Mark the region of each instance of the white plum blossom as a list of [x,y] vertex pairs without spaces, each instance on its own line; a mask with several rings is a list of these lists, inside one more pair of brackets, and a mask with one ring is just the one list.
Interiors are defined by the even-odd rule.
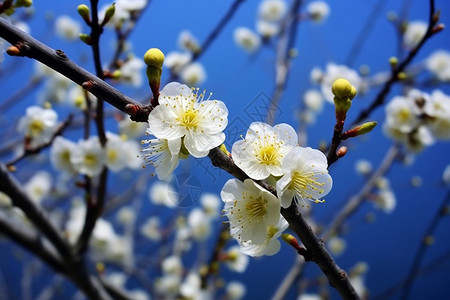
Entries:
[[388,214],[393,212],[396,206],[396,198],[394,193],[390,188],[386,188],[380,190],[375,199],[375,207],[379,209]]
[[175,51],[173,51],[166,54],[165,57],[164,61],[164,65],[168,68],[174,73],[178,74],[182,69],[183,68],[190,63],[192,56],[190,53],[183,53]]
[[156,293],[167,298],[171,298],[175,299],[175,296],[179,295],[179,290],[181,282],[181,276],[175,275],[166,274],[161,277],[157,278],[154,282],[154,286],[155,290]]
[[227,299],[232,300],[239,300],[244,299],[244,297],[246,293],[246,289],[245,285],[240,282],[236,281],[229,281],[226,287],[226,291]]
[[274,226],[278,223],[280,216],[280,204],[278,199],[272,194],[258,185],[251,179],[247,179],[243,182],[236,179],[230,179],[225,184],[221,192],[221,197],[225,204],[224,210],[225,214],[229,220],[230,226],[230,233],[240,244],[250,240],[254,243],[263,243],[267,237],[267,226]]
[[44,143],[48,142],[55,131],[57,126],[57,121],[58,117],[57,113],[53,110],[49,108],[44,108],[37,106],[31,106],[26,109],[26,115],[20,118],[17,129],[20,132],[25,134],[25,136],[31,138],[31,146],[37,146]]
[[246,254],[242,253],[239,246],[231,246],[226,252],[226,260],[224,261],[227,267],[231,270],[240,273],[244,273],[247,268],[249,262],[249,258]]
[[220,198],[215,194],[209,193],[203,193],[200,197],[199,201],[205,213],[208,218],[213,219],[217,218],[220,214],[221,202]]
[[[112,27],[121,27],[123,23],[129,21],[131,17],[131,13],[134,11],[138,11],[143,9],[147,3],[148,0],[114,0],[115,6],[115,11],[113,16],[110,21],[105,26]],[[99,19],[103,21],[105,14],[106,10],[113,4],[111,3],[104,5],[99,11]]]
[[428,27],[427,23],[423,21],[414,21],[407,24],[407,26],[403,36],[403,43],[406,47],[411,48],[412,48],[416,47],[425,35]]
[[265,20],[258,20],[256,24],[256,29],[257,31],[263,39],[268,39],[278,34],[280,30],[280,26],[279,23],[267,21]]
[[307,108],[315,112],[319,112],[322,110],[323,106],[323,98],[322,94],[318,91],[313,89],[309,89],[304,93],[303,98],[304,103]]
[[258,10],[258,14],[259,18],[268,21],[279,21],[285,14],[287,10],[287,5],[285,1],[283,0],[263,0],[260,4]]
[[[179,163],[180,153],[183,158],[183,154],[180,152],[181,144],[181,140],[179,139],[174,140],[160,139],[150,139],[146,140],[141,140],[142,145],[148,145],[141,148],[142,156],[146,163],[152,165],[155,169],[158,179],[163,180],[171,180],[173,172]],[[147,132],[151,132],[148,129]]]
[[337,236],[332,236],[327,243],[327,246],[331,252],[335,255],[339,255],[343,253],[345,250],[347,245],[345,240],[344,239]]
[[412,99],[402,96],[396,96],[390,101],[386,107],[386,119],[384,125],[384,130],[386,134],[395,139],[399,140],[403,139],[403,135],[409,133],[418,126],[420,121],[416,115],[416,111],[415,104]]
[[145,64],[143,60],[139,58],[135,57],[132,57],[126,61],[120,68],[120,72],[121,74],[120,78],[121,82],[124,82],[129,84],[135,87],[138,87],[142,85],[143,81],[142,71],[145,66]]
[[50,153],[50,160],[54,168],[58,170],[63,171],[70,173],[74,173],[75,170],[72,164],[71,159],[72,151],[75,149],[76,145],[75,143],[63,137],[57,136],[53,142],[52,147]]
[[180,256],[176,255],[172,255],[163,259],[163,260],[161,264],[161,268],[164,274],[171,275],[178,275],[178,276],[182,275],[183,269],[182,261],[181,260]]
[[444,184],[450,186],[450,164],[448,164],[445,168],[442,174],[442,180]]
[[74,148],[70,159],[76,171],[81,174],[93,177],[100,174],[105,164],[106,158],[105,151],[101,146],[99,140],[97,136],[92,136],[85,140],[80,140],[75,148]]
[[174,207],[178,202],[178,195],[169,184],[165,182],[158,181],[153,184],[150,187],[148,195],[151,202],[156,205],[164,205],[168,207]]
[[450,139],[450,96],[446,95],[440,90],[434,90],[432,93],[430,98],[425,105],[424,110],[429,117],[431,117],[427,124],[428,127],[436,138],[443,140],[447,140]]
[[119,223],[125,226],[129,226],[133,224],[135,222],[136,218],[136,214],[133,208],[129,206],[126,206],[122,207],[117,211],[116,218],[118,222]]
[[373,167],[371,162],[365,159],[360,159],[355,162],[355,169],[358,174],[363,175],[367,175],[371,173],[373,169]]
[[199,275],[195,272],[190,272],[186,277],[184,281],[180,286],[180,291],[181,295],[188,299],[202,299],[201,294],[202,294],[201,285],[201,280]]
[[[332,85],[336,80],[340,78],[344,78],[348,80],[355,88],[360,93],[362,85],[362,80],[358,73],[355,70],[351,69],[344,65],[339,65],[332,63],[327,63],[325,71],[320,78],[321,88],[322,93],[327,101],[333,103],[334,96],[331,89]],[[314,76],[319,76],[318,74]]]
[[111,132],[106,132],[107,142],[104,151],[106,152],[106,156],[105,163],[108,168],[109,169],[114,172],[118,172],[125,168],[127,161],[127,157],[123,154],[126,150],[124,146],[124,142],[121,137]]
[[57,35],[62,38],[69,41],[78,40],[79,36],[81,32],[81,23],[66,15],[62,15],[57,18],[55,22],[55,30]]
[[124,135],[129,139],[137,138],[142,136],[145,135],[146,130],[148,126],[147,125],[146,123],[142,122],[137,122],[133,121],[128,117],[124,117],[123,119],[118,122],[118,130],[120,135]]
[[180,75],[180,76],[184,83],[185,83],[190,86],[195,86],[203,83],[206,79],[206,72],[202,64],[198,62],[194,62],[189,64],[183,68],[182,69]]
[[307,12],[313,21],[317,22],[321,22],[325,20],[328,17],[330,9],[328,4],[324,1],[313,1],[308,4],[306,8]]
[[261,41],[259,36],[250,29],[246,27],[239,27],[235,29],[233,34],[234,40],[237,46],[249,53],[252,53],[258,50],[261,44]]
[[158,217],[150,217],[141,225],[140,229],[140,233],[147,238],[152,241],[160,241],[162,236],[161,231],[160,225],[160,221]]
[[271,256],[279,252],[281,245],[278,239],[285,230],[289,227],[289,224],[281,215],[278,222],[276,225],[270,225],[266,227],[266,236],[264,242],[257,242],[253,239],[245,241],[241,243],[241,252],[250,256],[255,257],[266,255],[267,256]]
[[149,115],[148,123],[153,135],[160,139],[167,139],[169,144],[174,143],[180,144],[182,142],[187,151],[193,156],[197,158],[206,156],[209,152],[209,150],[222,144],[225,139],[225,135],[222,131],[226,128],[228,111],[223,101],[204,99],[204,92],[199,94],[198,89],[195,94],[188,86],[173,82],[165,86],[160,94],[159,101],[160,104],[153,109]]
[[266,178],[270,175],[279,176],[283,175],[281,168],[283,159],[286,154],[297,145],[298,139],[296,132],[290,125],[284,123],[273,126],[260,122],[253,122],[250,126],[244,139],[234,143],[232,147],[232,156],[236,164],[250,177],[256,180],[261,180]]
[[38,204],[48,195],[51,189],[52,185],[52,177],[48,172],[44,171],[39,171],[31,177],[28,181],[24,186],[25,191],[32,201]]
[[191,232],[191,235],[194,240],[201,241],[206,239],[210,236],[212,227],[210,220],[202,209],[198,208],[193,208],[190,212],[188,216],[187,222]]
[[323,300],[323,299],[320,295],[316,294],[302,294],[296,299],[299,300]]
[[276,187],[278,196],[281,202],[281,206],[285,208],[289,207],[294,199],[298,203],[305,205],[305,200],[313,201],[317,203],[322,202],[320,199],[329,193],[332,187],[332,179],[327,170],[328,165],[326,157],[321,151],[310,148],[296,147],[283,158],[282,169],[284,175],[281,179],[277,181]]
[[178,46],[182,49],[191,52],[195,53],[199,51],[200,50],[200,46],[197,40],[191,32],[187,30],[182,30],[184,31],[181,31],[178,37]]
[[437,50],[428,57],[426,61],[426,68],[434,74],[438,80],[445,81],[450,81],[450,52],[445,50]]

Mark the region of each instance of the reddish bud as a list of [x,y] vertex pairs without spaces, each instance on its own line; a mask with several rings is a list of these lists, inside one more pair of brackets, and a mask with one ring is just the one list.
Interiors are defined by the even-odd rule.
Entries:
[[336,153],[337,157],[340,158],[344,157],[346,154],[348,150],[347,147],[343,146],[341,146]]
[[83,88],[88,91],[91,91],[95,84],[92,80],[90,80],[83,82],[82,85]]
[[13,45],[9,47],[8,48],[6,51],[8,55],[13,56],[20,56],[20,52],[21,52],[19,48],[20,47],[18,47],[14,45]]

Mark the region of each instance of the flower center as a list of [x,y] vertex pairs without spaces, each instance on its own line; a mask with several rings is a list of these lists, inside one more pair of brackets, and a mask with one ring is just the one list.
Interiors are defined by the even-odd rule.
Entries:
[[251,217],[254,218],[260,219],[264,216],[265,216],[267,212],[266,206],[266,201],[261,197],[255,199],[251,199],[246,205],[246,209]]
[[313,173],[307,173],[293,172],[292,176],[292,180],[290,186],[290,188],[295,189],[297,193],[298,193],[304,197],[309,198],[315,198],[307,191],[310,190],[315,190],[319,191],[320,194],[325,192],[320,187],[326,183],[321,183],[317,181],[317,178],[313,176]]
[[401,109],[398,113],[397,115],[399,119],[401,122],[405,122],[409,120],[411,115],[409,110],[407,109]]
[[199,124],[198,111],[193,109],[188,109],[182,113],[179,119],[179,122],[186,128],[192,130],[197,128]]
[[268,165],[275,165],[278,161],[278,156],[279,148],[272,144],[270,145],[266,145],[262,146],[259,150],[258,156],[261,163]]
[[89,153],[87,153],[84,157],[84,161],[85,165],[90,166],[95,165],[96,161],[97,158],[95,154]]
[[44,130],[44,123],[40,120],[33,120],[29,125],[29,129],[32,136],[37,136],[41,134]]

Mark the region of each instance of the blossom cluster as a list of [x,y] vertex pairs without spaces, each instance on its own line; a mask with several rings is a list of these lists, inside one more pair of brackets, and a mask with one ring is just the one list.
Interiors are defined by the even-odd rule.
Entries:
[[[278,252],[280,244],[277,239],[288,226],[287,222],[280,214],[281,207],[286,208],[292,205],[293,200],[295,204],[307,205],[306,199],[317,203],[322,202],[321,198],[328,194],[332,186],[332,180],[327,170],[327,161],[325,155],[318,150],[297,146],[298,139],[295,130],[287,124],[280,124],[273,126],[260,122],[254,122],[250,126],[244,139],[234,143],[232,150],[232,156],[235,162],[250,178],[242,182],[236,179],[231,179],[226,183],[221,192],[222,199],[225,203],[224,211],[229,220],[231,235],[239,242],[242,252],[252,256],[272,255]],[[252,180],[263,180],[272,177],[276,182],[277,197]]]
[[431,95],[416,89],[412,89],[404,96],[397,96],[392,99],[386,107],[386,117],[383,128],[386,135],[405,146],[409,150],[413,152],[419,152],[425,147],[434,143],[435,139],[442,140],[450,140],[450,97],[439,90],[434,90]]

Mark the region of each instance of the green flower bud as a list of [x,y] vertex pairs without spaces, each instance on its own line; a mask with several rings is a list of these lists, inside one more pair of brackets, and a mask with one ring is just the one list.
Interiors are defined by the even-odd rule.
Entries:
[[87,5],[83,4],[82,4],[78,6],[77,9],[78,14],[80,15],[87,24],[90,24],[90,9]]
[[119,70],[117,70],[112,73],[112,78],[116,80],[120,79],[121,77],[121,71]]
[[335,97],[340,99],[344,98],[348,98],[353,99],[356,94],[356,89],[352,86],[348,80],[342,78],[335,80],[332,86],[332,92],[335,96]]
[[156,68],[157,69],[161,69],[164,61],[164,55],[162,51],[160,49],[156,48],[151,48],[145,53],[144,58],[144,62],[150,67]]
[[81,33],[80,35],[80,39],[85,43],[88,45],[91,45],[92,43],[92,39],[90,35],[88,34]]
[[16,7],[30,7],[33,3],[33,1],[31,0],[17,0],[15,4]]
[[103,26],[109,22],[114,15],[115,11],[115,3],[112,4],[112,5],[108,7],[105,13],[105,16],[101,24]]
[[342,133],[341,139],[344,140],[348,138],[354,137],[365,134],[370,132],[374,129],[377,124],[377,122],[373,121],[371,122],[367,122],[363,124],[351,129],[347,131]]

